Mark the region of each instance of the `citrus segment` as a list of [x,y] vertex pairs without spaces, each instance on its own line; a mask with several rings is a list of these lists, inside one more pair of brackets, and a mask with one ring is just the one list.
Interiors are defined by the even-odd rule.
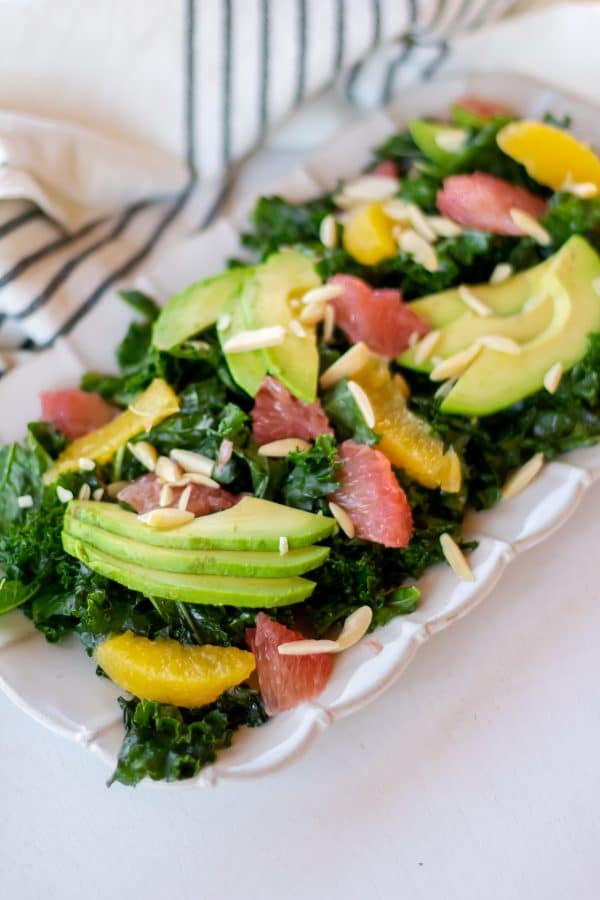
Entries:
[[548,124],[529,120],[523,120],[505,126],[497,135],[497,142],[504,153],[524,166],[531,177],[540,183],[557,191],[578,184],[592,184],[600,191],[600,159],[593,149],[564,130]]
[[330,301],[335,311],[335,323],[346,333],[353,342],[364,342],[372,352],[394,359],[407,348],[412,334],[423,335],[429,330],[427,323],[404,304],[401,292],[394,289],[386,289],[374,290],[362,279],[349,275],[339,274],[330,279],[330,283],[341,286],[344,290],[342,294]]
[[393,257],[397,252],[397,246],[393,236],[393,224],[384,213],[379,203],[374,203],[359,207],[351,216],[344,229],[343,242],[344,248],[354,259],[365,265],[374,265],[387,258]]
[[[229,508],[238,503],[239,497],[220,487],[215,488],[199,484],[192,483],[186,486],[170,486],[170,496],[168,502],[163,506],[176,508],[183,492],[187,491],[187,502],[184,508],[196,516],[203,516]],[[161,506],[161,482],[154,473],[149,473],[126,485],[117,495],[119,501],[125,503],[139,514],[143,514]]]
[[255,655],[258,681],[266,712],[271,716],[289,709],[304,701],[312,699],[320,694],[329,680],[333,666],[332,657],[328,654],[313,654],[298,656],[288,656],[280,655],[277,648],[281,644],[304,639],[304,635],[270,619],[262,612],[257,615],[256,628],[246,630],[246,640]]
[[519,236],[523,234],[511,215],[511,209],[521,210],[536,219],[541,217],[547,208],[545,202],[523,187],[516,186],[502,179],[480,172],[471,174],[450,176],[443,180],[443,188],[437,193],[437,206],[441,213],[466,228],[486,231],[494,234]]
[[444,450],[442,439],[433,434],[428,424],[408,409],[405,384],[399,375],[392,376],[387,366],[376,362],[368,365],[355,378],[367,394],[375,415],[375,433],[381,436],[377,448],[389,459],[392,464],[426,487],[437,488],[450,492],[459,491],[461,482],[460,471],[453,452]]
[[251,653],[231,647],[185,645],[176,640],[165,638],[150,639],[128,632],[109,638],[97,647],[94,655],[96,660],[103,670],[118,686],[140,698],[190,708],[203,706],[216,700],[222,693],[246,680],[255,669],[255,660]]
[[78,389],[65,389],[61,390],[47,390],[40,393],[42,419],[50,422],[70,440],[80,437],[108,423],[116,415],[117,410],[112,407],[97,393],[83,391]]
[[332,435],[333,431],[318,399],[312,403],[305,403],[292,395],[284,385],[270,375],[264,378],[255,400],[255,404],[251,412],[253,437],[259,445],[291,437],[299,438],[310,441],[322,434]]

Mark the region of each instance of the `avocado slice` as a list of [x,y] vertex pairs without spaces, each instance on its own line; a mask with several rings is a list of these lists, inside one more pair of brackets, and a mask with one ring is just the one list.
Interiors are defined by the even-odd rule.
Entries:
[[170,549],[137,542],[130,538],[112,533],[75,517],[70,516],[65,518],[65,534],[117,559],[154,570],[177,573],[276,578],[283,578],[303,574],[322,565],[329,555],[329,548],[320,546],[295,549],[283,554],[271,551],[197,550]]
[[[228,368],[232,377],[237,384],[252,397],[256,396],[264,378],[267,373],[267,365],[262,353],[257,350],[238,353],[225,354]],[[229,323],[226,328],[218,329],[219,340],[222,348],[227,340],[238,333],[248,329],[240,297],[236,296],[232,302],[225,308],[225,314],[229,316]],[[249,279],[245,283],[247,287],[253,279]]]
[[461,136],[457,133],[465,129],[423,119],[412,119],[407,126],[416,145],[428,159],[446,169],[452,169],[458,166],[465,156],[469,136],[466,132],[464,144],[454,151],[446,149],[440,145],[445,136]]
[[194,550],[202,549],[278,551],[280,536],[287,537],[290,550],[305,547],[331,536],[338,529],[334,519],[253,497],[243,497],[238,504],[226,510],[197,518],[188,524],[166,531],[157,530],[141,522],[137,515],[111,503],[75,500],[68,504],[65,520],[77,518],[117,535],[121,535],[137,542],[166,548]]
[[600,258],[594,249],[582,237],[574,236],[551,259],[551,264],[540,288],[552,300],[553,314],[550,324],[534,339],[523,345],[521,354],[517,357],[484,347],[444,400],[440,408],[445,412],[469,415],[487,415],[507,407],[542,388],[545,374],[559,361],[565,370],[571,368],[586,353],[588,334],[600,331],[600,299],[593,286],[593,282],[600,277]]
[[213,277],[194,283],[169,299],[161,311],[154,325],[152,343],[159,350],[166,351],[191,338],[215,323],[228,304],[240,291],[247,278],[251,276],[253,269],[245,267],[232,269]]
[[[499,316],[511,316],[520,312],[527,301],[537,294],[541,282],[552,263],[552,257],[537,265],[518,273],[498,284],[485,283],[471,286],[473,293]],[[454,288],[422,297],[407,304],[411,310],[426,320],[432,329],[442,329],[451,322],[464,315],[469,311],[460,297],[458,288]],[[406,354],[407,358],[413,354]]]
[[[287,249],[274,254],[263,264],[256,269],[255,277],[246,283],[242,292],[241,301],[247,328],[251,330],[277,325],[287,327],[295,316],[289,301],[301,296],[309,290],[321,284],[312,260],[298,251]],[[308,404],[316,399],[319,362],[314,327],[304,326],[306,336],[301,337],[289,330],[283,344],[261,350],[267,370],[284,384],[297,397]]]
[[[534,296],[535,303],[526,310],[511,316],[483,316],[469,312],[445,326],[442,330],[433,352],[436,358],[444,360],[469,347],[480,338],[491,335],[507,337],[520,344],[533,340],[549,326],[554,314],[554,301],[548,293],[537,298]],[[402,360],[402,364],[417,371],[430,372],[435,367],[431,357],[419,364],[414,357],[414,348]]]
[[182,602],[215,605],[230,605],[242,607],[262,607],[267,608],[293,604],[304,600],[312,593],[315,583],[299,577],[281,578],[256,578],[185,574],[155,570],[113,557],[63,532],[62,538],[64,551],[75,557],[91,570],[132,590],[138,591],[147,596]]

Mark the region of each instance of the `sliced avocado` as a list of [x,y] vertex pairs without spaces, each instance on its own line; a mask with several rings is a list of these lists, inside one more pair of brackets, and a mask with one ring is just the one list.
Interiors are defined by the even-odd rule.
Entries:
[[553,316],[549,325],[535,338],[523,346],[520,356],[512,356],[484,347],[444,400],[441,407],[444,412],[472,415],[488,415],[508,406],[543,388],[544,376],[559,361],[565,370],[571,368],[586,353],[588,334],[600,331],[600,298],[594,289],[593,282],[600,277],[600,257],[582,237],[574,236],[551,259],[551,263],[540,289],[552,299]]
[[137,542],[168,548],[193,550],[202,549],[279,551],[279,537],[287,536],[289,549],[303,548],[331,536],[336,530],[335,520],[254,497],[244,497],[238,504],[226,510],[197,518],[188,524],[169,530],[158,530],[142,523],[137,515],[114,504],[92,501],[73,501],[67,506],[66,519],[74,517],[117,535],[122,535]]
[[182,602],[215,605],[232,605],[242,607],[262,607],[266,608],[293,604],[304,600],[314,591],[314,583],[302,578],[263,578],[229,577],[210,575],[197,575],[158,571],[113,557],[63,532],[62,539],[64,551],[79,560],[91,570],[132,590],[138,591],[147,596]]
[[314,546],[292,550],[284,554],[271,551],[196,550],[169,549],[138,542],[122,535],[117,535],[77,518],[70,516],[65,518],[65,534],[115,558],[154,570],[192,574],[279,578],[301,575],[322,565],[329,555],[329,547]]
[[[551,265],[551,258],[531,268],[520,272],[497,284],[485,283],[471,286],[473,293],[499,316],[511,316],[521,311],[526,302],[538,293],[539,284]],[[458,288],[453,288],[423,297],[407,304],[411,310],[426,320],[432,329],[440,329],[467,313],[468,309],[460,297]]]
[[[225,354],[228,367],[232,377],[236,383],[251,396],[255,397],[267,372],[267,366],[263,355],[259,350],[237,353]],[[248,329],[240,298],[236,296],[232,302],[225,308],[225,314],[229,316],[229,323],[226,328],[218,329],[219,340],[222,348],[227,340],[239,333]],[[249,285],[253,279],[248,279],[244,284]]]
[[[255,278],[247,282],[242,293],[242,304],[247,327],[251,330],[277,325],[287,327],[295,316],[289,301],[300,296],[322,283],[316,273],[313,260],[294,250],[286,249],[274,254],[263,264],[257,268]],[[301,337],[290,331],[282,344],[261,350],[268,371],[277,378],[299,399],[308,403],[316,399],[319,362],[314,329],[304,325],[306,336]]]
[[[534,297],[535,303],[528,309],[511,316],[482,316],[472,312],[467,313],[445,326],[442,330],[433,352],[436,358],[444,360],[469,347],[480,338],[493,335],[507,337],[520,344],[533,340],[550,325],[554,314],[554,301],[548,293],[538,298]],[[435,367],[431,357],[421,363],[415,362],[414,349],[407,353],[409,361],[405,363],[402,356],[403,365],[418,371],[429,372]]]
[[232,269],[216,276],[194,283],[169,299],[167,303],[161,311],[153,327],[153,344],[158,350],[166,351],[191,338],[215,323],[228,304],[240,291],[245,281],[252,273],[253,269],[240,267]]
[[412,119],[408,126],[411,136],[418,147],[429,160],[447,169],[451,169],[459,165],[464,156],[469,135],[465,132],[463,145],[454,150],[444,149],[443,140],[446,136],[451,139],[460,137],[459,131],[465,130],[456,127],[423,119]]

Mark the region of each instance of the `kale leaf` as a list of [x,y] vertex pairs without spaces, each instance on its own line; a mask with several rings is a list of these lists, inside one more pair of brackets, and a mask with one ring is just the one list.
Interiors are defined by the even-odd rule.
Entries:
[[282,484],[281,490],[283,502],[287,505],[313,512],[328,513],[327,497],[340,486],[335,472],[339,465],[335,440],[327,435],[319,435],[311,448],[305,451],[294,451],[288,455],[287,459],[290,469]]
[[242,235],[242,244],[256,254],[262,260],[285,245],[318,243],[320,223],[325,216],[336,209],[330,193],[301,204],[292,203],[279,196],[263,196],[257,201],[251,216],[251,229]]
[[116,769],[109,782],[133,786],[145,778],[170,782],[192,778],[206,765],[214,761],[218,751],[231,745],[233,735],[241,726],[258,727],[266,721],[259,694],[251,689],[238,687],[224,694],[214,704],[191,710],[134,698],[130,700],[120,699],[126,732],[120,751]]

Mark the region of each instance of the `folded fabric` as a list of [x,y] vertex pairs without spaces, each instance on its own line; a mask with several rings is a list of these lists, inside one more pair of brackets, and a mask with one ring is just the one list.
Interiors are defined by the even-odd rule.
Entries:
[[37,0],[27,3],[2,3],[0,7],[0,110],[0,327],[0,342],[16,330],[39,346],[46,346],[80,320],[110,288],[132,275],[152,251],[211,220],[230,168],[297,105],[343,76],[347,97],[363,105],[379,105],[408,77],[430,77],[447,54],[449,39],[462,30],[475,28],[516,4],[507,0],[200,0],[186,0],[166,5],[163,0],[131,0],[126,4],[71,4],[63,0]]

